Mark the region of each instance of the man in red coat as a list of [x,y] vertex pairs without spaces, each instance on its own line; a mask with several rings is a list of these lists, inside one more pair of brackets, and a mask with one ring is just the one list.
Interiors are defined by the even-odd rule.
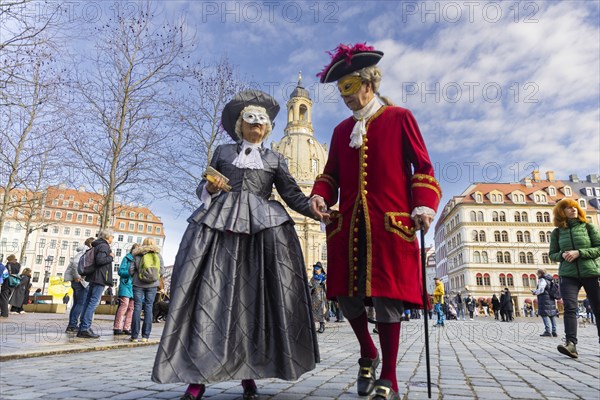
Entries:
[[[326,222],[329,283],[327,291],[328,298],[336,298],[344,314],[348,319],[360,344],[361,352],[357,382],[358,394],[364,396],[372,394],[371,400],[399,399],[396,375],[396,366],[402,316],[404,308],[422,307],[419,249],[415,231],[421,229],[427,231],[435,215],[441,196],[441,190],[416,121],[409,110],[394,106],[389,99],[379,95],[380,71],[376,65],[383,53],[363,44],[351,46],[339,45],[330,63],[319,75],[322,83],[336,81],[343,100],[354,115],[343,121],[334,129],[328,159],[322,174],[318,176],[312,190],[311,205],[313,212]],[[365,304],[371,304],[375,307],[382,353],[382,367],[380,379],[376,381],[376,369],[379,363],[379,355],[369,332]],[[328,210],[339,201],[339,211]]]

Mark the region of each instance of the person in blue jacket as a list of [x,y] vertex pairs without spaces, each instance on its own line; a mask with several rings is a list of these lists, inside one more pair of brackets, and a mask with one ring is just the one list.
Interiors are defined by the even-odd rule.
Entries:
[[136,242],[122,260],[120,266],[118,273],[120,277],[118,292],[119,305],[115,317],[113,329],[114,335],[130,335],[134,308],[132,278],[129,273],[129,269],[134,259],[132,252],[139,246]]

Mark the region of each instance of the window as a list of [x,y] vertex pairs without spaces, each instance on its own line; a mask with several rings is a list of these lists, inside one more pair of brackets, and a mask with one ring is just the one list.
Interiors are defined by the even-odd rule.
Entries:
[[529,278],[527,274],[523,274],[522,277],[522,281],[523,287],[529,287],[530,285]]
[[135,227],[135,225],[132,221],[131,223],[130,221],[128,229],[131,231],[133,231]]
[[504,263],[503,254],[502,252],[497,252],[497,263]]
[[550,196],[554,196],[556,195],[556,191],[554,187],[550,186],[548,189],[549,193]]
[[120,213],[120,217],[126,217],[126,212],[125,211],[121,211]]
[[545,232],[539,232],[539,241],[543,243],[547,241],[546,240]]
[[63,234],[66,235],[70,235],[70,227],[65,227],[63,230]]
[[480,263],[481,261],[481,255],[479,251],[475,251],[474,254],[474,262],[476,263]]
[[511,257],[509,252],[504,252],[504,263],[511,263]]
[[138,213],[138,219],[144,219],[144,214],[142,213]]
[[43,256],[41,255],[36,255],[36,264],[41,264],[43,259]]
[[65,264],[65,258],[66,257],[63,256],[59,257],[58,264],[60,266],[64,266]]
[[490,286],[491,284],[490,275],[487,273],[485,273],[484,276],[484,285],[486,286]]
[[68,221],[72,221],[73,219],[73,213],[71,212],[67,212],[66,216],[66,220]]
[[119,242],[123,242],[124,238],[125,237],[121,234],[119,235],[118,236],[117,241]]
[[479,241],[481,242],[485,242],[486,238],[485,232],[482,229],[479,233]]
[[545,264],[550,264],[549,256],[548,253],[542,253],[542,262]]
[[137,236],[139,237],[136,238],[136,243],[141,244],[142,242],[142,237]]
[[543,215],[543,218],[544,222],[550,222],[550,216],[549,212],[545,212]]
[[496,242],[500,242],[501,240],[501,236],[500,231],[495,231],[494,234],[494,239]]
[[489,262],[488,259],[488,255],[486,251],[483,251],[482,254],[482,261],[483,263],[487,263]]
[[543,216],[541,212],[537,212],[536,215],[536,221],[539,222],[543,222]]
[[57,219],[61,219],[62,217],[62,212],[60,211],[56,211],[55,214],[55,218]]
[[92,223],[93,221],[93,216],[91,215],[87,215],[87,223]]
[[482,211],[479,211],[477,215],[477,221],[480,222],[484,222],[484,216]]
[[528,252],[527,255],[527,263],[530,264],[534,264],[534,259],[533,254],[532,252]]
[[476,202],[478,203],[482,203],[482,195],[479,193],[477,193],[475,197]]
[[508,242],[509,238],[508,240],[508,235],[507,231],[502,231],[502,242]]
[[151,225],[147,225],[147,233],[151,233],[152,231],[152,227]]
[[138,224],[138,231],[143,232],[144,230],[144,225],[142,224]]
[[470,221],[472,222],[476,222],[476,213],[475,211],[471,211],[470,214]]
[[494,211],[492,214],[492,221],[494,222],[498,222],[499,220],[499,216],[498,212]]
[[500,274],[499,277],[499,281],[501,286],[507,286],[506,282],[506,278],[504,274]]
[[130,218],[135,218],[135,212],[130,212],[129,215]]
[[519,255],[519,263],[524,264],[526,264],[527,260],[526,262],[526,254],[524,252],[520,252]]
[[75,251],[76,251],[77,248],[79,244],[77,241],[73,241],[72,244],[72,250]]
[[57,240],[55,239],[51,239],[50,242],[50,247],[51,249],[55,249],[57,244]]
[[479,286],[483,286],[483,277],[481,273],[478,273],[476,276],[476,285]]
[[133,236],[128,236],[127,239],[127,243],[133,243]]
[[67,250],[68,248],[68,241],[64,240],[62,242],[62,248],[63,250]]
[[33,275],[32,281],[35,283],[39,282],[39,278],[40,272],[34,272]]
[[91,231],[90,229],[86,229],[85,231],[85,235],[86,237],[90,237],[91,235]]
[[49,218],[51,217],[51,212],[48,210],[47,209],[44,213],[44,218],[48,219]]
[[571,188],[567,186],[566,187],[565,185],[564,190],[566,196],[571,196],[572,194]]
[[517,222],[521,222],[521,216],[519,212],[515,212],[514,215],[514,221]]
[[582,209],[583,209],[587,208],[585,199],[579,199],[579,204]]
[[549,231],[547,232],[546,233],[546,242],[548,242],[549,244],[551,237],[551,232]]
[[122,250],[123,249],[119,248],[117,249],[116,250],[116,256],[119,257],[122,255]]
[[535,285],[535,283],[537,280],[537,276],[534,274],[530,274],[529,279],[531,283]]
[[512,274],[508,274],[507,277],[507,285],[511,287],[515,286],[514,285],[514,280]]
[[528,214],[526,212],[522,212],[521,215],[522,222],[528,222]]
[[80,203],[78,202],[74,202],[73,206],[76,210],[77,209],[80,207]]
[[158,247],[160,245],[161,241],[159,238],[157,238],[156,237],[155,242]]
[[505,212],[500,212],[499,218],[501,223],[506,221],[506,216]]
[[124,222],[120,222],[119,227],[119,229],[124,230],[125,228],[125,224]]
[[517,242],[523,242],[523,232],[519,231],[518,230],[516,234],[517,240]]
[[58,226],[54,226],[52,230],[52,231],[54,234],[58,234],[59,232],[59,228]]
[[161,228],[160,227],[156,227],[156,233],[159,234],[161,233]]
[[531,236],[530,232],[526,231],[524,233],[524,239],[526,243],[530,243],[531,241]]
[[39,241],[39,246],[40,248],[44,248],[46,244],[46,240],[45,238],[41,238]]

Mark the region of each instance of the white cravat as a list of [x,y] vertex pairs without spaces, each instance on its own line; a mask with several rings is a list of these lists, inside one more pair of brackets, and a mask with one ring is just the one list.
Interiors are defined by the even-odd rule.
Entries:
[[262,143],[253,143],[249,142],[244,139],[242,145],[241,151],[233,161],[232,164],[239,168],[252,169],[263,169],[264,167],[260,153],[260,148]]
[[378,111],[382,107],[381,103],[376,96],[360,110],[353,112],[353,116],[357,121],[354,126],[352,132],[350,136],[350,142],[349,146],[352,148],[359,148],[363,143],[362,137],[366,132],[366,121]]

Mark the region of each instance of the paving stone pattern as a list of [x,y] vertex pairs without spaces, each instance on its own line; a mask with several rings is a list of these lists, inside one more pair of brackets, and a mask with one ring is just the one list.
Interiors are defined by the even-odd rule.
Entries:
[[[444,328],[430,327],[432,399],[583,399],[587,400],[600,399],[600,348],[595,325],[579,329],[579,359],[571,359],[555,351],[562,339],[540,337],[544,326],[539,318],[518,318],[515,322],[507,323],[481,318],[475,321],[447,321]],[[110,319],[97,318],[96,323],[103,336],[99,341],[78,339],[63,334],[65,316],[43,317],[39,314],[7,319],[0,323],[1,342],[0,353],[0,399],[178,399],[186,389],[184,384],[159,385],[152,382],[149,377],[163,324],[155,325],[150,345],[131,344],[122,337],[115,341],[111,334]],[[354,381],[357,373],[358,346],[348,323],[329,323],[325,333],[319,335],[322,361],[316,368],[297,381],[257,380],[261,399],[293,400],[312,399],[362,399],[356,393]],[[402,399],[427,399],[424,333],[422,319],[403,323],[397,371]],[[223,382],[208,386],[205,398],[217,400],[240,399],[242,390],[239,382]],[[28,358],[16,358],[20,352]],[[559,333],[564,329],[559,321]]]

